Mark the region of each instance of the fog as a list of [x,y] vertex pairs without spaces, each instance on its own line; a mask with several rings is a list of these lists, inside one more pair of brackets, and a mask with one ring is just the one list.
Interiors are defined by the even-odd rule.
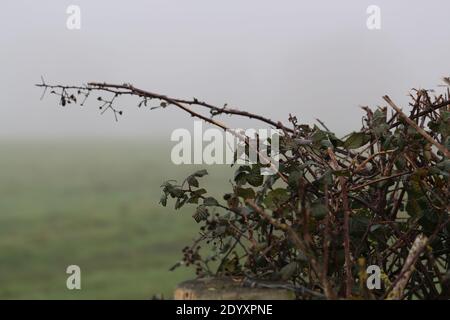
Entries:
[[[80,84],[90,81],[127,82],[148,90],[182,98],[196,97],[221,106],[226,102],[230,106],[262,114],[276,120],[286,121],[289,113],[296,114],[301,122],[312,123],[319,118],[340,134],[360,127],[361,105],[375,106],[383,103],[381,96],[388,93],[400,106],[406,106],[408,90],[413,87],[436,88],[442,76],[448,76],[450,69],[450,42],[449,1],[362,1],[282,1],[240,0],[214,1],[206,0],[176,1],[172,0],[150,1],[2,1],[0,16],[0,89],[0,138],[137,137],[167,139],[175,128],[193,129],[193,119],[174,108],[159,110],[137,109],[137,101],[123,100],[119,105],[125,112],[117,123],[111,113],[100,114],[94,98],[84,107],[59,107],[56,96],[48,96],[40,102],[41,89],[34,87],[42,75],[48,83]],[[73,3],[81,8],[81,30],[70,30],[66,27],[67,7]],[[374,4],[381,8],[381,30],[369,30],[366,25],[368,6]],[[233,126],[253,126],[251,121],[236,122],[226,116],[222,120]]]

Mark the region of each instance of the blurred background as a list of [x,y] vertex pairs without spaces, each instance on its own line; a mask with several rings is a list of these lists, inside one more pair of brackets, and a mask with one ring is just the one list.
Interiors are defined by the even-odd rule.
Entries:
[[[341,136],[360,127],[360,105],[378,106],[382,95],[389,94],[399,105],[406,106],[410,88],[435,88],[450,71],[450,28],[448,18],[450,2],[444,0],[420,1],[355,0],[335,1],[276,1],[254,0],[238,1],[176,0],[114,2],[103,0],[53,1],[5,0],[0,11],[0,86],[2,93],[0,97],[0,299],[84,298],[93,299],[119,298],[130,299],[147,299],[158,293],[170,298],[176,283],[194,276],[192,270],[181,268],[173,272],[167,270],[181,258],[181,249],[196,235],[197,229],[189,209],[175,212],[170,206],[163,208],[158,204],[161,182],[170,179],[181,180],[198,168],[190,165],[176,166],[170,162],[170,133],[177,128],[193,129],[193,119],[172,108],[161,110],[137,109],[137,101],[122,100],[123,115],[117,123],[111,113],[100,114],[94,98],[83,106],[60,107],[56,96],[40,98],[42,91],[34,86],[43,76],[48,83],[81,84],[89,81],[126,82],[145,89],[181,98],[196,97],[220,106],[224,104],[268,116],[275,120],[286,121],[290,113],[297,115],[301,123],[314,123],[318,117]],[[217,195],[227,192],[230,167],[217,165],[206,167],[211,174],[203,179]],[[67,291],[65,269],[70,264],[80,265],[82,272],[82,290]],[[368,5],[377,5],[381,10],[381,30],[369,30],[366,25]],[[69,5],[78,5],[81,11],[81,30],[69,30],[66,25]],[[222,117],[232,128],[256,126],[253,122]]]

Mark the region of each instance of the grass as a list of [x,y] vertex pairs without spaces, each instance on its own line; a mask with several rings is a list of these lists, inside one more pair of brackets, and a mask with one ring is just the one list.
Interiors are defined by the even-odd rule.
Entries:
[[[119,140],[115,141],[33,141],[0,141],[0,299],[147,299],[158,293],[170,298],[177,282],[194,277],[192,270],[180,267],[173,272],[167,271],[181,256],[181,249],[196,235],[197,226],[188,209],[173,211],[172,203],[166,208],[159,206],[160,186],[163,181],[174,178],[180,180],[200,167],[192,166],[176,166],[170,163],[170,148],[142,141]],[[229,167],[220,166],[207,169],[211,174],[203,179],[215,196],[226,183]],[[82,276],[82,290],[67,290],[66,285],[66,267],[72,264],[80,265]]]

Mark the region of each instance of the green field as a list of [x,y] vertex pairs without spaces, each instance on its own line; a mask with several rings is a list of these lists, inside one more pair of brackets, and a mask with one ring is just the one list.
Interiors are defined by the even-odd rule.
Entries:
[[[151,142],[129,140],[64,141],[0,141],[0,299],[147,299],[158,293],[169,299],[177,282],[193,277],[192,269],[180,268],[173,272],[167,271],[181,256],[181,250],[196,234],[197,227],[189,210],[175,211],[171,205],[166,208],[159,206],[160,186],[163,181],[172,178],[181,179],[198,168],[193,166],[175,166],[170,161],[170,149]],[[208,168],[210,175],[202,179],[212,188],[213,196],[224,185],[229,185],[226,174],[230,169],[223,166]],[[82,290],[68,290],[66,286],[66,267],[73,264],[80,266],[82,275]]]

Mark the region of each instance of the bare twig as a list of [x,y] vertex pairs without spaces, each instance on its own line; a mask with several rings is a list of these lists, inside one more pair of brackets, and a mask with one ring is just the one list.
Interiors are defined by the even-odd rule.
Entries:
[[383,96],[383,98],[402,118],[406,122],[415,129],[428,141],[435,146],[448,158],[450,158],[450,152],[442,145],[435,140],[424,130],[420,127],[412,120],[402,112],[400,108],[396,106],[392,100],[386,95],[387,96]]

